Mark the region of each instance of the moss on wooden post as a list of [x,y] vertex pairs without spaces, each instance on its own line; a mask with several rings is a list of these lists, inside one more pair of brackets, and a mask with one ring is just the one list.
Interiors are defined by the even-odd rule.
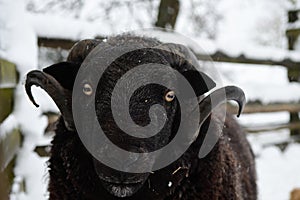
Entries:
[[1,59],[0,60],[0,88],[13,88],[16,86],[17,80],[17,73],[15,64],[12,63],[8,61]]
[[17,80],[17,75],[16,66],[12,63],[8,61],[1,59],[0,60],[0,123],[3,122],[6,117],[12,112],[13,106],[13,99],[14,87],[16,86]]
[[[288,78],[290,82],[300,82],[300,69],[292,69],[288,69]],[[300,66],[298,67],[300,68]]]
[[4,121],[4,120],[11,112],[13,108],[13,89],[9,88],[4,88],[6,89],[0,89],[0,119],[0,123]]

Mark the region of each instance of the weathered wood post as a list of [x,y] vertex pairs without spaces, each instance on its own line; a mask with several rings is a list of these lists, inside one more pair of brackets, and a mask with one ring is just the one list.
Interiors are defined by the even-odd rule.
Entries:
[[[300,34],[300,28],[298,28],[292,27],[294,28],[290,28],[286,31],[286,35],[288,40],[288,49],[291,50],[295,50],[295,44]],[[288,69],[288,77],[290,81],[292,81],[299,82],[300,80],[300,69],[299,71],[300,65],[298,69]],[[288,11],[288,23],[291,24],[292,24],[298,21],[298,15],[300,10],[292,10]]]
[[179,12],[180,5],[179,0],[161,0],[160,4],[159,9],[157,20],[155,26],[163,28],[170,28],[174,29],[176,22],[177,16]]
[[7,61],[0,58],[0,200],[8,200],[14,175],[13,170],[15,162],[15,155],[20,146],[21,140],[21,136],[20,132],[17,128],[10,130],[5,129],[3,123],[7,118],[13,109],[14,97],[14,89],[16,86],[18,77],[16,67],[13,63]]
[[[295,44],[299,37],[300,33],[300,28],[292,27],[294,28],[290,28],[286,31],[286,35],[288,40],[288,49],[291,50],[295,50]],[[297,68],[292,68],[294,69],[288,68],[288,78],[290,82],[300,82],[300,66]],[[298,21],[299,19],[298,15],[300,10],[298,9],[294,10],[292,10],[288,11],[288,23],[291,24],[292,24]],[[299,116],[298,114],[300,113],[292,113],[291,111],[290,116],[290,123],[300,122]],[[291,130],[290,132],[292,136],[295,135],[300,136],[300,130],[298,129],[294,129],[296,130]]]

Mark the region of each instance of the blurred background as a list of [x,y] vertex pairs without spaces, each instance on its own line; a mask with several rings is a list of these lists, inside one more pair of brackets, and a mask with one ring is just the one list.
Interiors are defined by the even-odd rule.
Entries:
[[[40,69],[57,62],[65,60],[69,50],[76,41],[89,38],[105,39],[108,35],[114,35],[127,31],[156,27],[167,28],[169,31],[153,31],[154,36],[163,41],[186,44],[195,52],[198,59],[203,65],[210,57],[216,69],[222,76],[224,85],[235,84],[245,91],[248,102],[243,114],[238,120],[245,130],[255,153],[258,177],[259,200],[288,200],[300,193],[300,158],[300,122],[299,118],[300,106],[300,30],[300,0],[130,0],[96,0],[92,1],[72,0],[0,0],[0,199],[33,200],[47,199],[47,185],[48,181],[47,164],[51,140],[53,136],[53,122],[58,118],[58,110],[50,98],[41,90],[35,87],[33,92],[41,108],[36,108],[29,102],[24,90],[24,78],[27,72],[33,69]],[[172,32],[180,32],[195,43],[187,43]],[[235,108],[228,105],[229,112],[234,112]]]

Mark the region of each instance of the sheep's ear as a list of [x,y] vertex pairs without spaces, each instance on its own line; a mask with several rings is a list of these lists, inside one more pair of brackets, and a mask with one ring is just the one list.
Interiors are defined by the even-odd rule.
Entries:
[[192,87],[196,95],[196,96],[200,96],[214,88],[216,85],[216,83],[208,76],[205,73],[194,70],[190,70],[182,72],[182,74],[188,81]]
[[43,73],[44,72],[50,75],[54,78],[55,78],[58,83],[64,88],[68,90],[72,90],[76,77],[77,74],[80,67],[80,64],[71,62],[61,62],[56,64],[55,64],[43,69]]

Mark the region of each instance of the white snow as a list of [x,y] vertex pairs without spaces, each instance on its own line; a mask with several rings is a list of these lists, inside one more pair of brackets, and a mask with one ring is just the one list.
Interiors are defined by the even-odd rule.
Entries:
[[5,135],[13,130],[18,127],[18,123],[14,116],[12,115],[10,115],[1,123],[0,128],[0,139],[4,137]]
[[245,91],[246,97],[248,101],[260,100],[264,103],[279,102],[292,102],[290,101],[298,102],[300,98],[300,83],[292,83],[288,82],[287,73],[287,69],[283,67],[277,66],[255,65],[250,65],[222,63],[215,63],[216,68],[220,70],[223,75],[225,85],[233,84],[241,87]]
[[28,25],[28,20],[26,12],[24,10],[25,5],[23,0],[10,1],[4,0],[0,0],[0,57],[8,60],[16,64],[21,75],[25,74],[27,72],[31,69],[37,66],[37,36],[32,27]]
[[[32,26],[37,34],[42,37],[57,38],[69,39],[74,40],[78,40],[86,38],[94,38],[99,33],[95,30],[101,30],[101,24],[92,23],[87,21],[71,18],[69,17],[55,16],[48,14],[28,14]],[[102,35],[106,35],[105,29],[103,29]]]
[[[17,64],[21,79],[20,83],[16,89],[16,99],[14,111],[0,126],[0,137],[15,127],[20,127],[24,136],[24,143],[18,154],[15,170],[16,176],[11,196],[11,200],[34,200],[47,199],[47,188],[48,178],[46,158],[41,158],[33,151],[36,145],[49,144],[51,138],[43,135],[48,120],[41,113],[48,111],[59,111],[47,94],[40,89],[33,88],[33,94],[40,108],[35,108],[25,94],[23,85],[25,74],[29,71],[38,67],[38,57],[37,36],[62,38],[76,40],[119,33],[123,31],[152,27],[155,21],[159,1],[157,0],[129,5],[125,0],[118,3],[112,0],[104,1],[97,0],[84,2],[82,6],[78,5],[72,11],[73,0],[59,1],[56,6],[51,7],[51,0],[0,0],[0,56]],[[213,7],[201,0],[203,9],[197,10],[196,14],[206,17],[212,27],[203,24],[204,28],[212,28],[216,35],[212,35],[208,32],[201,32],[201,27],[194,23],[189,12],[193,1],[181,1],[183,8],[179,15],[176,30],[186,36],[179,36],[169,32],[147,31],[147,33],[157,37],[165,42],[175,42],[187,45],[197,53],[214,53],[220,50],[232,56],[238,56],[243,55],[258,59],[269,59],[277,61],[289,58],[296,61],[300,61],[299,50],[293,52],[287,51],[285,34],[286,22],[286,9],[290,7],[286,0],[254,0],[250,1],[230,0],[214,0],[217,6]],[[258,177],[259,199],[263,200],[268,199],[276,200],[289,199],[289,192],[296,187],[300,187],[300,144],[290,144],[283,153],[275,146],[269,145],[289,140],[289,131],[285,130],[249,135],[248,138],[256,155]],[[300,97],[300,83],[289,83],[287,79],[287,71],[284,67],[278,66],[249,65],[220,63],[214,63],[215,68],[223,75],[223,81],[225,85],[232,84],[239,86],[245,91],[248,100],[260,100],[264,103],[299,101]],[[282,113],[242,115],[238,122],[245,126],[256,127],[264,124],[285,123],[289,121],[289,113]],[[25,181],[26,191],[21,191],[20,184]],[[220,20],[215,19],[216,15],[221,16]],[[26,11],[25,7],[31,11]]]
[[[224,52],[231,56],[237,56],[244,55],[251,58],[260,59],[268,59],[276,61],[280,61],[284,59],[289,59],[300,62],[300,58],[296,52],[286,50],[285,26],[283,25],[286,19],[285,15],[287,4],[282,0],[275,4],[271,1],[266,0],[264,1],[255,0],[255,4],[250,4],[244,1],[234,0],[221,0],[216,9],[223,15],[222,24],[218,29],[218,32],[223,34],[218,35],[217,40],[213,41],[207,38],[199,37],[191,32],[193,25],[189,26],[191,20],[187,12],[180,13],[176,30],[190,38],[191,35],[196,44],[188,44],[196,53],[203,53],[203,50],[208,53],[214,53],[219,50]],[[86,38],[92,38],[96,36],[105,36],[126,31],[138,30],[152,27],[153,23],[149,15],[153,17],[157,15],[147,10],[147,4],[139,3],[132,5],[132,8],[125,3],[118,4],[115,8],[111,8],[108,2],[91,1],[85,4],[82,9],[77,18],[71,15],[52,13],[29,13],[28,17],[38,36],[78,40]],[[166,32],[160,32],[151,30],[149,34],[157,37],[165,41],[173,42],[178,40],[174,39],[174,35]],[[183,9],[187,9],[191,7],[187,1],[182,2]],[[109,15],[106,14],[105,8],[111,9]],[[127,18],[120,18],[119,12],[121,12]],[[158,7],[157,1],[154,1],[153,7]],[[186,43],[181,37],[180,43]],[[143,18],[143,23],[137,22]],[[272,42],[276,44],[265,46]],[[199,45],[201,49],[197,48]],[[263,40],[260,42],[256,41]]]
[[297,22],[289,23],[287,24],[287,28],[288,30],[297,29],[300,27],[300,25],[299,21],[295,21]]
[[[91,38],[97,36],[104,36],[141,28],[147,28],[151,27],[155,18],[156,18],[159,1],[157,0],[146,2],[135,2],[134,4],[123,1],[118,2],[114,1],[106,1],[97,0],[93,1],[89,1],[85,2],[80,10],[68,10],[65,8],[58,8],[53,10],[49,9],[37,8],[38,12],[30,12],[30,18],[31,22],[36,32],[39,36],[61,38],[77,40],[85,38]],[[43,1],[37,0],[32,4],[37,5],[43,5]]]
[[285,36],[285,24],[287,21],[286,10],[289,5],[288,1],[282,0],[276,0],[276,4],[273,0],[253,0],[249,1],[231,0],[221,0],[217,7],[216,7],[223,16],[218,28],[218,35],[217,39],[219,44],[227,48],[235,48],[246,47],[252,45],[262,44],[266,46],[274,46],[286,48],[287,42]]
[[[289,144],[283,153],[278,147],[273,145],[276,144],[289,141],[290,137],[288,128],[283,130],[267,132],[263,132],[259,134],[252,134],[248,135],[248,139],[256,156],[256,165],[258,178],[257,185],[258,183],[259,200],[266,200],[270,199],[275,200],[288,200],[292,189],[300,187],[300,180],[299,176],[300,160],[298,159],[300,155],[300,144],[295,143]],[[264,114],[244,114],[237,120],[243,125],[254,127],[263,124],[281,123],[285,123],[289,121],[288,113],[284,112],[278,112],[280,113]]]
[[300,144],[290,144],[284,152],[282,152],[276,147],[270,147],[263,149],[259,156],[256,160],[258,179],[259,197],[263,200],[267,199],[278,200],[289,200],[289,194],[293,188],[299,188],[300,186],[299,175],[300,159],[296,159],[300,157]]
[[282,61],[285,59],[289,59],[296,62],[300,62],[300,58],[297,51],[289,51],[289,50],[277,47],[268,47],[261,45],[256,44],[256,45],[251,44],[243,45],[223,43],[218,41],[214,41],[206,38],[201,38],[195,37],[191,38],[186,35],[172,32],[160,31],[162,30],[150,28],[141,30],[133,31],[135,34],[147,36],[156,38],[164,42],[177,43],[185,45],[192,49],[196,54],[204,54],[211,55],[219,51],[233,57],[245,56],[247,58],[262,60],[270,60],[276,62]]

